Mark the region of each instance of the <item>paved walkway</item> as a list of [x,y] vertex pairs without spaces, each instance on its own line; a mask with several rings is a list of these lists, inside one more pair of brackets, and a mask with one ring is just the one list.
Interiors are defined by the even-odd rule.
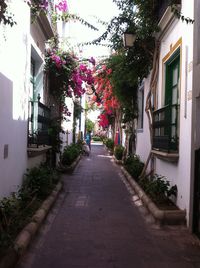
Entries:
[[132,202],[131,195],[122,181],[119,168],[107,154],[103,146],[93,145],[90,157],[83,157],[73,174],[64,176],[65,187],[57,202],[38,235],[25,255],[16,268],[168,268],[181,268],[200,267],[200,247],[196,244],[192,236],[188,234],[185,228],[164,228],[166,229],[152,228],[151,224],[145,222],[144,218]]

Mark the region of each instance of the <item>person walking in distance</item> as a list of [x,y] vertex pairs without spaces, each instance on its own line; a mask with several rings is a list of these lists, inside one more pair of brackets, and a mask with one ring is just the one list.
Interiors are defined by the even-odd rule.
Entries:
[[91,152],[91,132],[89,131],[86,135],[86,142],[89,147],[89,148]]

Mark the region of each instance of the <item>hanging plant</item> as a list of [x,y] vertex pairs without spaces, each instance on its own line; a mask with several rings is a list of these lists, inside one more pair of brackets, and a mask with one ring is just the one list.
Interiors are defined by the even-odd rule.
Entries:
[[74,71],[77,66],[76,58],[71,54],[69,52],[65,52],[60,49],[52,48],[54,49],[50,49],[46,50],[45,61],[45,70],[48,71],[50,82],[50,91],[53,96],[57,97],[57,99],[61,99],[67,97],[71,97],[72,95],[72,90],[70,87],[70,82],[72,75]]
[[108,126],[113,124],[113,120],[115,113],[116,115],[116,110],[120,110],[120,104],[117,98],[113,93],[113,88],[110,79],[109,75],[112,73],[112,70],[105,65],[100,65],[93,71],[94,73],[94,81],[93,92],[93,96],[91,99],[90,104],[91,106],[94,102],[98,107],[98,108],[102,110],[101,114],[99,116],[99,125],[103,128],[107,128]]
[[[73,97],[78,98],[82,96],[85,92],[85,85],[90,85],[91,86],[94,82],[92,71],[87,65],[80,63],[79,59],[72,53],[64,51],[55,47],[52,49],[47,49],[45,57],[45,70],[48,74],[49,78],[49,84],[50,92],[61,104],[61,112],[67,114],[65,115],[70,116],[68,109],[65,104],[65,98],[68,97],[72,98]],[[92,58],[87,61],[94,63],[94,59]]]
[[[29,6],[31,10],[31,13],[34,20],[40,13],[42,11],[47,14],[50,11],[48,10],[52,10],[51,13],[53,12],[54,8],[52,3],[48,3],[50,2],[47,0],[24,0]],[[59,12],[59,11],[64,13],[68,12],[68,8],[67,1],[65,0],[60,0],[55,6],[55,12]]]

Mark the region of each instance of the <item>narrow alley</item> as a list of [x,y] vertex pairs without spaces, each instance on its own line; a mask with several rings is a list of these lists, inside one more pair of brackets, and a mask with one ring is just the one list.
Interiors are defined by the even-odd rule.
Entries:
[[167,267],[174,268],[188,268],[200,267],[200,248],[195,238],[189,234],[184,227],[176,228],[157,228],[151,224],[146,222],[144,218],[138,209],[132,202],[131,195],[122,181],[122,175],[119,167],[115,164],[102,145],[92,145],[92,150],[89,157],[83,156],[77,167],[71,175],[64,175],[64,190],[60,195],[56,203],[38,234],[32,243],[29,249],[17,265],[17,268],[126,268],[163,268]]

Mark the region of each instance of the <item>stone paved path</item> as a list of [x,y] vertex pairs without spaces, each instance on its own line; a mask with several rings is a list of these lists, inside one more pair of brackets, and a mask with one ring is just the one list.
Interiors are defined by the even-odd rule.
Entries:
[[155,229],[151,224],[147,223],[139,210],[132,202],[132,197],[122,181],[119,167],[113,163],[111,157],[108,156],[103,146],[93,145],[91,155],[82,158],[73,174],[64,176],[65,185],[64,190],[40,231],[38,235],[31,245],[29,249],[17,266],[17,268],[168,268],[189,268],[200,267],[200,248],[193,237],[189,234],[185,228],[175,228]]

